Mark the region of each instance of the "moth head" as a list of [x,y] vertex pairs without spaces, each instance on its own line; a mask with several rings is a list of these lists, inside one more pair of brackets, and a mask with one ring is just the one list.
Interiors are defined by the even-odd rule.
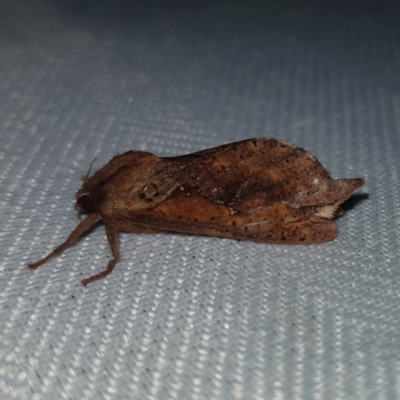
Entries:
[[82,177],[82,184],[81,188],[77,192],[76,196],[77,202],[76,200],[75,208],[82,212],[88,212],[90,213],[95,212],[95,208],[93,202],[90,197],[91,178],[89,177],[92,168],[97,158],[95,158],[91,163],[87,172],[85,176]]
[[91,213],[96,211],[95,207],[89,193],[82,187],[77,193],[76,198],[77,198],[75,206],[76,209],[82,212],[86,212]]
[[107,203],[106,199],[111,195],[111,198],[118,191],[125,196],[134,190],[135,186],[143,187],[148,178],[154,171],[154,167],[160,160],[160,158],[148,152],[134,151],[129,151],[125,153],[114,157],[110,162],[90,176],[90,172],[94,161],[92,163],[87,174],[82,178],[82,185],[76,195],[76,201],[75,208],[83,212],[93,213],[104,212],[104,207],[108,207],[105,203],[112,206],[112,201]]

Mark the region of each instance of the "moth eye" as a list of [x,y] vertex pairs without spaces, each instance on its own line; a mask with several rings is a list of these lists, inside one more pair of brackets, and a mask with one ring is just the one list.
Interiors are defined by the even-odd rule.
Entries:
[[320,179],[319,178],[315,178],[313,181],[314,186],[315,185],[318,185],[320,183]]
[[93,205],[88,195],[84,195],[78,198],[77,204],[78,208],[88,211],[93,211],[94,209]]

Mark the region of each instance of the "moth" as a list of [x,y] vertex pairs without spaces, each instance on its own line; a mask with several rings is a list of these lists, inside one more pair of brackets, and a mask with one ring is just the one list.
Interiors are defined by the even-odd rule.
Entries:
[[107,164],[90,177],[88,173],[76,195],[76,209],[89,215],[75,228],[66,241],[40,261],[28,266],[35,269],[77,242],[81,235],[99,221],[103,222],[113,258],[109,262],[105,270],[82,281],[85,286],[110,274],[120,258],[118,232],[152,233],[165,231],[207,235],[242,240],[291,245],[320,243],[334,239],[338,232],[337,224],[333,219],[341,214],[340,205],[358,188],[364,184],[363,178],[345,179],[333,179],[316,157],[303,149],[288,142],[271,138],[261,138],[240,141],[176,157],[159,157],[149,152],[131,151],[116,156]]

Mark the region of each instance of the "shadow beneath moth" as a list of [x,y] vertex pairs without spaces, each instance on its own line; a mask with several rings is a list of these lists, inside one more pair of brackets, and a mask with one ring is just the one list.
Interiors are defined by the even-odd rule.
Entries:
[[81,235],[99,221],[103,221],[113,257],[104,271],[81,281],[86,285],[110,274],[119,260],[118,232],[150,233],[168,231],[279,244],[313,244],[332,240],[337,236],[338,228],[334,218],[342,214],[339,206],[358,188],[364,184],[364,179],[332,179],[329,173],[313,155],[301,148],[287,142],[270,138],[259,138],[232,143],[177,157],[160,157],[148,152],[132,151],[116,156],[106,165],[90,177],[86,176],[77,194],[76,209],[89,214],[73,231],[64,243],[43,259],[28,266],[35,269],[77,242]]

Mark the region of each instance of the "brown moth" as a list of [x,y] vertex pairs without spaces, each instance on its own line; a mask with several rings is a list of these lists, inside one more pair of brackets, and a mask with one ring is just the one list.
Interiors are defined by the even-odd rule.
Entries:
[[173,157],[159,157],[149,152],[129,151],[114,158],[92,176],[84,178],[82,186],[77,193],[76,209],[89,214],[75,229],[66,240],[49,255],[28,267],[35,269],[78,241],[80,236],[99,221],[103,221],[113,257],[104,271],[81,282],[85,285],[109,275],[120,258],[118,240],[118,231],[144,233],[168,231],[208,235],[226,238],[281,244],[313,244],[332,240],[337,236],[338,228],[333,218],[341,214],[340,205],[358,188],[364,184],[364,179],[332,179],[329,173],[312,154],[290,143],[270,138],[260,138],[241,141],[185,155]]

